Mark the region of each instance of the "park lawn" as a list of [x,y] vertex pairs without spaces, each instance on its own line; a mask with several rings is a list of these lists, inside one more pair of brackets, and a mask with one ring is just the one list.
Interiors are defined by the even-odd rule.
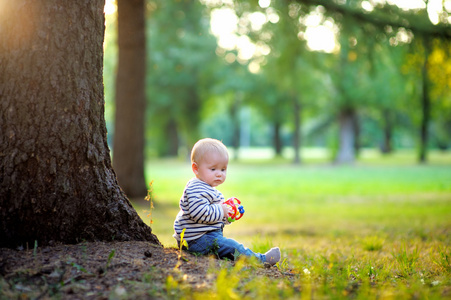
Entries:
[[[318,297],[337,298],[352,296],[363,299],[382,298],[433,298],[451,297],[451,165],[449,161],[426,165],[404,162],[398,165],[368,160],[352,166],[334,166],[326,163],[295,166],[286,161],[256,161],[249,160],[242,162],[230,162],[227,181],[218,188],[227,197],[235,196],[241,200],[246,210],[244,217],[226,228],[225,235],[241,242],[255,251],[265,252],[269,247],[278,246],[282,249],[282,260],[277,267],[290,278],[256,284],[249,273],[226,269],[227,276],[236,276],[236,285],[224,292],[249,297],[299,298],[307,293]],[[148,178],[153,181],[153,209],[151,214],[153,231],[167,248],[176,245],[172,236],[172,223],[178,211],[178,201],[187,181],[192,175],[189,164],[185,161],[169,160],[153,160],[148,165]],[[140,201],[136,207],[142,218],[149,224],[149,203]],[[207,293],[219,293],[213,287]]]

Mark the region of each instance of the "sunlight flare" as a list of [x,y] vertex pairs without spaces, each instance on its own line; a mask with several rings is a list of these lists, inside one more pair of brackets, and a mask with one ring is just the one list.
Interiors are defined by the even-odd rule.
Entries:
[[116,0],[106,0],[104,8],[104,12],[106,15],[110,15],[116,12],[117,11],[117,7]]

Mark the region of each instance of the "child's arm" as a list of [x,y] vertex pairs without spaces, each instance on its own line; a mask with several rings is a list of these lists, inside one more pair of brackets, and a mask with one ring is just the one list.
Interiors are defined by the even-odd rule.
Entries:
[[223,218],[227,216],[228,210],[227,205],[223,204],[211,204],[207,198],[203,197],[190,197],[188,200],[187,212],[194,221],[200,223],[210,224],[218,222],[223,220]]

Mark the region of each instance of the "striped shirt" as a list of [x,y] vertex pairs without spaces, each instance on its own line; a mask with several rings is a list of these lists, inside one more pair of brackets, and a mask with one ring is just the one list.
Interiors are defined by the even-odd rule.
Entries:
[[181,239],[180,235],[185,227],[184,240],[188,241],[197,239],[207,232],[223,228],[225,223],[228,223],[224,217],[224,213],[221,205],[224,201],[224,197],[222,193],[205,182],[197,178],[193,178],[187,183],[179,204],[180,210],[175,220],[174,225],[175,234],[173,236],[179,242]]

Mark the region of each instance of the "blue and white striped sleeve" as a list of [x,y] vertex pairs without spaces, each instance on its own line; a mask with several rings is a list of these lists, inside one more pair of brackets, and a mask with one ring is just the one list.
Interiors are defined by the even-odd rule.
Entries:
[[204,183],[193,182],[186,190],[185,197],[186,197],[182,204],[181,202],[181,207],[190,217],[194,221],[198,223],[210,224],[215,223],[221,221],[224,215],[219,199],[217,199],[217,191],[212,189],[207,189]]
[[222,220],[224,216],[223,210],[220,204],[213,204],[207,199],[212,195],[204,194],[199,195],[194,195],[188,198],[188,212],[190,216],[195,222],[208,224],[215,223]]

